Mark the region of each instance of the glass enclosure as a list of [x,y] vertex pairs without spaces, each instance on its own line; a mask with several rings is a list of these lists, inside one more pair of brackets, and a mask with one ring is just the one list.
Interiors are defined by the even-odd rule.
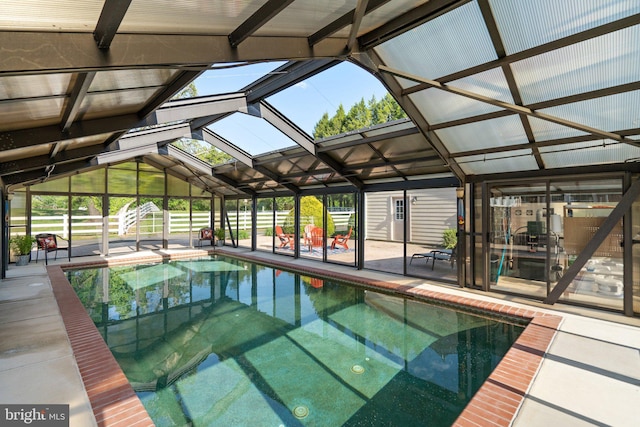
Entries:
[[[545,299],[558,282],[580,254],[586,249],[594,235],[622,198],[622,178],[594,180],[559,180],[489,185],[490,231],[489,254],[490,289]],[[563,292],[560,301],[569,301],[581,304],[617,310],[623,310],[624,264],[622,243],[623,239],[623,229],[621,220],[607,238],[598,244],[591,257]]]

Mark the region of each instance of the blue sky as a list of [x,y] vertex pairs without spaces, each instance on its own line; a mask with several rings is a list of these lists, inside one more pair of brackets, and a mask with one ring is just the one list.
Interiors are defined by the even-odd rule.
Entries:
[[[388,93],[381,83],[371,74],[352,64],[344,62],[281,92],[266,100],[288,117],[307,133],[312,134],[314,125],[326,111],[331,117],[341,103],[347,112],[351,106],[363,98],[367,101],[374,95],[378,100]],[[281,137],[279,132],[263,128],[267,121],[242,116],[237,114],[230,118],[220,122],[212,127],[214,131],[241,146],[252,155],[294,145],[290,140]],[[199,96],[235,92],[281,65],[282,61],[216,70],[207,71],[195,81]],[[240,141],[251,141],[244,144]]]

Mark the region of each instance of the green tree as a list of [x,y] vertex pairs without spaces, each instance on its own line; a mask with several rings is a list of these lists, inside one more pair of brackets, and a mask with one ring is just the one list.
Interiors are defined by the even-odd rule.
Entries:
[[352,106],[349,111],[344,122],[344,131],[363,129],[372,126],[372,113],[371,109],[367,107],[363,98],[360,101]]
[[192,82],[186,86],[178,92],[171,98],[174,99],[181,99],[186,98],[195,97],[198,95],[197,91],[197,87],[196,87],[194,82]]
[[346,115],[343,105],[340,104],[335,114],[331,117],[325,112],[314,127],[313,136],[316,140],[344,133],[369,127],[373,125],[385,123],[407,117],[405,113],[400,106],[388,92],[379,102],[373,95],[366,104],[363,98],[352,106]]

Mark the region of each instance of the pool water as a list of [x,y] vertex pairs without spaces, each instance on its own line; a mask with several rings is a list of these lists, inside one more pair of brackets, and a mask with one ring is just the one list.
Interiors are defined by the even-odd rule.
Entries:
[[238,426],[249,425],[272,426],[372,426],[450,426],[522,331],[524,327],[437,306],[292,273],[231,258],[214,256],[166,263],[68,271],[67,276],[150,415],[157,426]]

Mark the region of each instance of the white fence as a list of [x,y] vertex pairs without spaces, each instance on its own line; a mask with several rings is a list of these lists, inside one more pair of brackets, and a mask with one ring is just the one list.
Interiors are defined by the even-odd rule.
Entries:
[[[74,236],[83,235],[102,235],[102,216],[85,215],[74,217],[71,223],[67,214],[55,216],[32,216],[32,233],[54,233],[68,239],[72,227]],[[190,229],[194,231],[211,225],[211,212],[193,212],[190,221],[188,212],[168,212],[168,234],[183,233],[188,233]],[[126,235],[130,228],[136,224],[136,216],[135,209],[124,210],[118,214],[109,216],[108,225],[109,234]],[[149,207],[141,217],[140,234],[152,234],[161,232],[163,223],[163,212]],[[237,224],[240,230],[251,230],[251,211],[240,211],[236,222],[235,215],[230,218],[231,227],[235,229]],[[272,229],[274,215],[273,211],[262,211],[257,213],[256,226],[258,230]],[[349,220],[354,211],[330,212],[337,230],[347,230]],[[289,211],[275,211],[276,224],[282,224]]]

